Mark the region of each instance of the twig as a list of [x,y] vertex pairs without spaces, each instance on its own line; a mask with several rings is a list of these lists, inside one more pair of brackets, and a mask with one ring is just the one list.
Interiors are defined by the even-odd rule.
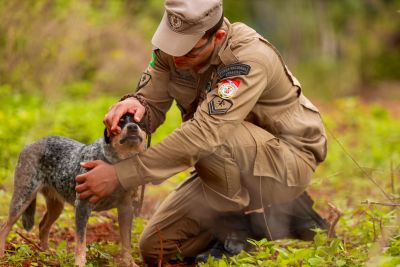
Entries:
[[160,229],[159,230],[159,226],[157,226],[157,235],[159,236],[160,244],[160,252],[158,262],[158,267],[162,267],[163,259],[163,240]]
[[330,225],[328,233],[328,238],[332,238],[334,235],[334,231],[335,227],[339,220],[342,215],[342,213],[340,209],[339,209],[331,203],[328,203],[328,204],[330,208],[333,212],[335,216],[333,220],[330,224]]
[[393,159],[393,155],[391,158],[390,166],[391,172],[390,177],[391,175],[391,184],[392,194],[395,194],[395,185],[394,172]]
[[367,200],[362,202],[361,203],[361,204],[374,205],[378,205],[387,206],[396,207],[400,206],[400,203],[388,203],[376,202]]
[[27,242],[32,245],[38,250],[42,252],[44,252],[44,250],[35,243],[37,242],[35,242],[21,233],[22,232],[16,231],[19,236],[21,237]]
[[392,198],[377,182],[373,177],[366,172],[364,168],[362,168],[360,164],[356,160],[346,149],[344,146],[330,129],[326,124],[324,120],[323,119],[323,124],[324,124],[327,131],[328,132],[329,132],[332,137],[340,147],[342,150],[361,171],[364,175],[365,176],[376,186],[389,201],[394,202]]
[[92,215],[93,217],[93,215],[99,217],[103,217],[109,219],[114,223],[117,222],[117,216],[107,211],[99,211],[101,212],[97,212]]
[[386,245],[387,241],[385,233],[385,230],[383,225],[383,221],[381,217],[379,220],[379,225],[381,233],[381,239],[384,245],[385,243]]

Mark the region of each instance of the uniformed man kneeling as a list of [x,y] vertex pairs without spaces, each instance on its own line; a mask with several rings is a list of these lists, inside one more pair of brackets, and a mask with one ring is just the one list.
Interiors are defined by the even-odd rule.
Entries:
[[161,142],[142,153],[112,166],[105,163],[83,165],[95,167],[79,180],[77,191],[94,202],[113,191],[119,185],[126,189],[147,183],[158,183],[193,166],[195,171],[161,205],[145,227],[140,240],[140,248],[144,261],[150,265],[163,261],[168,262],[178,254],[189,259],[205,260],[209,254],[218,257],[223,254],[232,255],[246,248],[246,238],[263,238],[274,239],[290,237],[310,240],[315,233],[310,229],[318,227],[326,229],[327,224],[312,208],[313,203],[305,191],[316,168],[326,157],[326,134],[317,108],[303,95],[300,84],[286,66],[276,48],[254,30],[242,23],[231,23],[224,17],[221,0],[165,0],[165,14],[151,41],[155,48],[152,54],[152,60],[140,79],[136,93],[126,95],[123,100],[113,105],[103,120],[110,134],[121,131],[117,123],[123,114],[132,112],[136,121],[146,120],[153,132],[164,122],[166,113],[175,100],[182,114],[183,124]]

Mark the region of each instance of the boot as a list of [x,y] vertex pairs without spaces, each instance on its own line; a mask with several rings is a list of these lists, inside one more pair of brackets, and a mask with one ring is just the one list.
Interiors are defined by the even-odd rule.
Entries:
[[250,217],[252,232],[256,239],[266,238],[270,240],[293,238],[309,241],[313,240],[315,233],[313,229],[318,228],[325,230],[329,230],[329,223],[320,216],[313,208],[314,202],[306,191],[301,195],[290,203],[270,205],[266,209],[265,214],[252,214]]
[[246,217],[242,214],[224,214],[219,216],[217,220],[218,224],[213,230],[213,235],[215,236],[215,240],[207,250],[200,254],[196,256],[196,263],[201,262],[206,262],[209,256],[211,256],[215,259],[221,259],[224,255],[228,257],[238,254],[240,251],[245,250],[249,247],[249,243],[246,241],[249,237],[249,225]]
[[228,257],[236,255],[240,253],[240,251],[248,249],[247,239],[248,237],[247,232],[239,231],[235,231],[237,232],[232,232],[228,234],[223,242],[216,240],[209,249],[197,255],[195,261],[197,263],[203,262],[207,262],[207,259],[211,256],[216,260],[220,259],[224,256]]

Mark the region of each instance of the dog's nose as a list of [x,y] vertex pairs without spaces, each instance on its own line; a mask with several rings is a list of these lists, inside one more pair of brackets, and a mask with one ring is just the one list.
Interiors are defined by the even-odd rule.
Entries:
[[138,131],[138,126],[135,124],[129,124],[127,127],[128,131],[133,131],[134,132]]

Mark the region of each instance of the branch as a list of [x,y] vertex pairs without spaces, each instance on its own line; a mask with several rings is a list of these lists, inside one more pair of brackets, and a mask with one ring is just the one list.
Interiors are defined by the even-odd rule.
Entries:
[[334,205],[332,203],[328,203],[328,205],[330,208],[330,210],[334,213],[333,217],[333,221],[330,224],[330,225],[328,233],[328,237],[331,238],[335,236],[335,230],[334,230],[339,220],[342,215],[342,211]]
[[22,232],[16,231],[18,235],[22,238],[27,242],[32,245],[38,250],[42,252],[44,252],[44,250],[40,247],[32,240],[21,233]]
[[361,203],[361,204],[374,205],[378,205],[387,206],[396,207],[400,206],[400,203],[388,203],[376,202],[367,200],[362,202]]

